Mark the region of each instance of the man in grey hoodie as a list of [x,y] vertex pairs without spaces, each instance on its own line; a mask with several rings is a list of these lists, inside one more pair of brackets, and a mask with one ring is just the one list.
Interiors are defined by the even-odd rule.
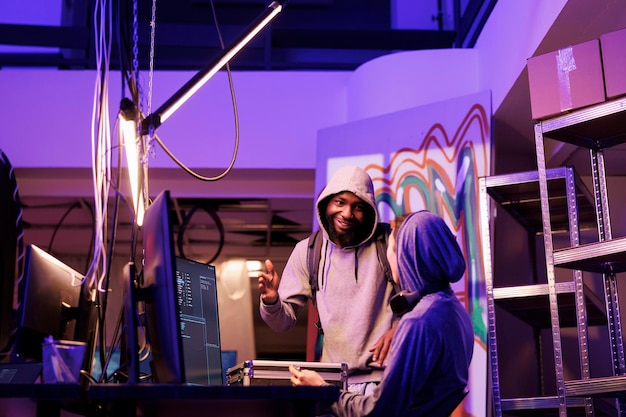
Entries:
[[[355,166],[348,166],[338,170],[332,177],[318,198],[316,206],[317,217],[323,237],[318,275],[317,308],[324,337],[321,362],[346,362],[350,370],[349,382],[356,385],[351,389],[364,393],[369,392],[382,376],[381,366],[385,364],[396,320],[388,303],[393,292],[393,286],[387,282],[379,257],[385,257],[386,253],[379,253],[374,240],[378,223],[378,216],[372,180],[364,170]],[[273,330],[281,332],[291,329],[312,296],[307,258],[308,250],[308,238],[296,244],[280,279],[270,260],[265,261],[267,273],[259,274],[259,287],[261,294],[260,313],[262,318]]]

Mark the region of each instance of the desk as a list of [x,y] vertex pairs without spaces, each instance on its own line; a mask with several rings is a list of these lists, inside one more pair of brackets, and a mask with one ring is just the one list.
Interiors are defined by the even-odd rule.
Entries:
[[338,398],[339,388],[334,386],[314,387],[270,386],[217,386],[213,387],[158,384],[93,384],[86,390],[75,384],[35,384],[33,385],[0,385],[0,417],[6,417],[34,415],[38,417],[50,417],[64,415],[69,411],[73,415],[99,416],[183,417],[201,416],[256,417],[268,416],[277,417],[314,417],[317,403],[329,403]]
[[33,415],[37,415],[37,417],[55,417],[60,415],[62,403],[68,401],[78,401],[84,397],[84,392],[79,384],[0,384],[0,417],[17,417]]

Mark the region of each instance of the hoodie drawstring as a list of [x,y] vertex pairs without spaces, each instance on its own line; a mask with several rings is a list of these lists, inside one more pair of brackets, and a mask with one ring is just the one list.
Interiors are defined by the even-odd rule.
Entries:
[[326,274],[326,262],[328,255],[328,242],[326,239],[323,254],[323,261],[321,270],[321,274],[318,274],[318,276],[321,276],[321,284],[320,288],[324,288],[324,278]]
[[355,282],[358,282],[358,259],[359,261],[358,254],[358,253],[359,247],[355,248],[355,267],[354,271],[355,277]]

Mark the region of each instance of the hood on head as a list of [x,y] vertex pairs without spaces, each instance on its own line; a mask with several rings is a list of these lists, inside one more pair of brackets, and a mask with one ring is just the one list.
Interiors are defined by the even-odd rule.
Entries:
[[463,254],[454,236],[442,218],[428,211],[424,210],[410,214],[402,224],[397,232],[396,243],[400,284],[403,290],[423,292],[426,287],[440,288],[442,284],[445,285],[459,280],[463,277],[466,266]]
[[373,183],[370,177],[365,170],[357,166],[345,166],[336,171],[318,197],[316,205],[316,212],[319,225],[328,237],[329,231],[325,216],[328,199],[333,196],[339,193],[347,191],[351,192],[360,198],[372,208],[374,214],[370,230],[363,242],[369,240],[373,235],[378,222],[378,218]]

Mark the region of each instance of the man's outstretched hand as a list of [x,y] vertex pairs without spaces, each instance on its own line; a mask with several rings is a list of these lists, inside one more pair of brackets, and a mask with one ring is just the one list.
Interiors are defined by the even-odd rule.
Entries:
[[266,304],[275,304],[278,300],[278,287],[281,279],[275,271],[273,264],[268,258],[265,262],[266,272],[259,273],[258,281],[258,285],[261,295],[261,300]]

